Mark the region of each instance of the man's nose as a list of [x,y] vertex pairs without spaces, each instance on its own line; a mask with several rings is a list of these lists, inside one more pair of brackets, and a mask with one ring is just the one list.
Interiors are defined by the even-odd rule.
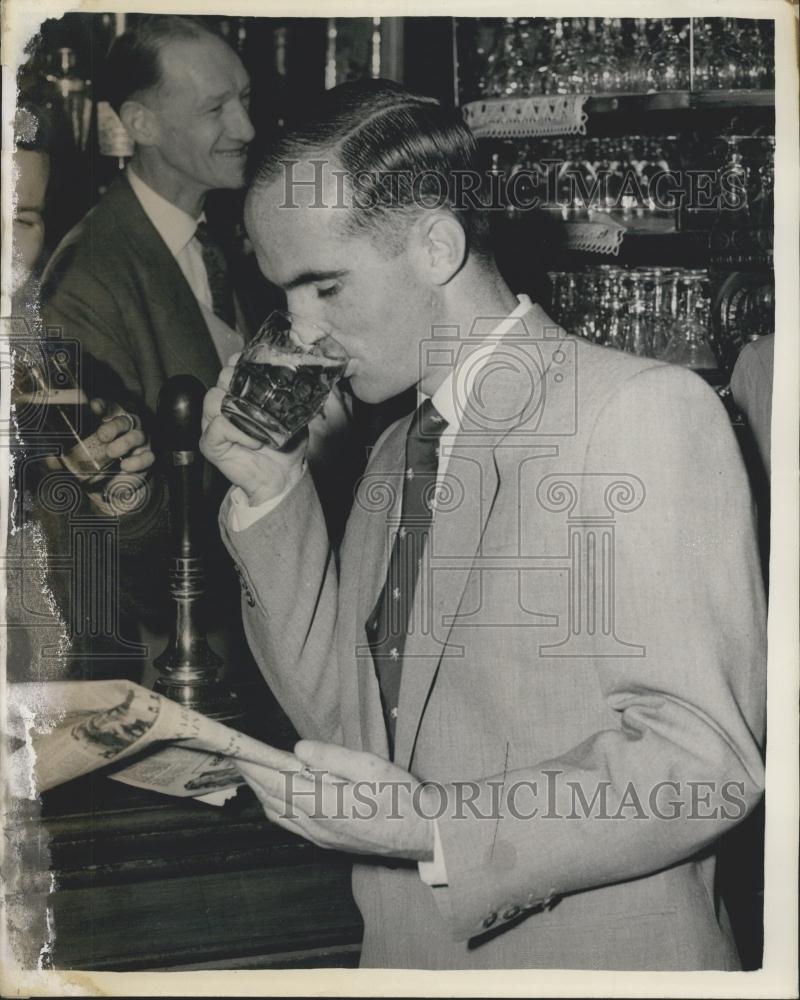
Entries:
[[317,342],[322,340],[326,335],[326,331],[316,324],[313,318],[306,316],[295,316],[293,318],[292,328],[295,335],[304,345],[310,346]]
[[311,296],[288,294],[287,299],[287,309],[292,317],[292,334],[305,345],[310,345],[326,336],[327,331],[321,317],[319,308],[315,308]]
[[247,111],[243,104],[239,103],[231,115],[228,122],[228,132],[231,138],[242,143],[249,143],[255,135],[255,131]]

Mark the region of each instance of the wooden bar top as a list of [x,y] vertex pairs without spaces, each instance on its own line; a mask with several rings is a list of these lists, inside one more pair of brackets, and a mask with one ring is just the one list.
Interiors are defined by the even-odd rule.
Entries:
[[[357,964],[363,925],[350,892],[351,858],[321,849],[269,822],[250,788],[245,785],[222,807],[141,790],[111,780],[102,770],[46,791],[39,802],[16,803],[11,830],[25,872],[21,881],[33,936],[42,935],[50,941],[29,941],[31,956],[39,952],[45,968],[119,971],[196,968],[239,968],[353,966]],[[271,741],[289,747],[294,735],[287,730]]]

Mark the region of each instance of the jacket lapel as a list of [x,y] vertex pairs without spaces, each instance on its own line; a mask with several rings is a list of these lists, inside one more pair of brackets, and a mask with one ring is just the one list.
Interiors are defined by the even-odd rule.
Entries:
[[[422,566],[415,593],[412,629],[406,641],[397,724],[394,761],[401,767],[410,770],[420,725],[443,657],[461,658],[463,649],[448,642],[469,577],[500,488],[502,464],[497,447],[518,427],[520,414],[524,420],[530,402],[543,388],[543,366],[537,356],[532,364],[507,364],[495,353],[486,365],[495,364],[496,374],[472,390],[460,432],[456,437],[433,519],[429,550]],[[502,343],[513,344],[514,335],[526,338],[514,351],[519,352],[534,329],[539,330],[547,317],[536,306]],[[497,419],[501,414],[510,414],[508,420]],[[481,420],[480,413],[491,419]],[[472,421],[467,414],[476,414]]]
[[207,386],[213,386],[220,369],[220,363],[200,308],[177,262],[147,216],[126,179],[121,176],[105,197],[113,198],[118,227],[140,262],[148,300],[158,303],[158,310],[154,312],[152,320],[167,375],[182,373],[192,373]]
[[428,699],[443,657],[462,657],[463,650],[448,640],[499,485],[494,449],[501,435],[477,442],[461,434],[453,448],[441,494],[442,501],[434,512],[430,538],[417,581],[411,625],[405,646],[395,746],[395,763],[404,768],[410,768],[414,745]]

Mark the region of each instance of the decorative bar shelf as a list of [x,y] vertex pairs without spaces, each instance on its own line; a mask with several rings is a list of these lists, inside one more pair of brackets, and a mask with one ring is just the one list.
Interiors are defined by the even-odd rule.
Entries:
[[508,139],[575,134],[587,134],[597,117],[601,117],[604,125],[614,120],[630,124],[631,115],[638,117],[680,112],[725,111],[732,114],[754,112],[774,113],[774,90],[721,90],[717,91],[670,91],[648,94],[549,95],[512,98],[487,98],[466,103],[461,107],[465,120],[479,139]]

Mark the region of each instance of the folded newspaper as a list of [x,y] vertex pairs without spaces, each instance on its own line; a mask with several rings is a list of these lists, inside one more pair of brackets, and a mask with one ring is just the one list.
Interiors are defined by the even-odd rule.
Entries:
[[18,744],[11,754],[9,772],[12,794],[30,799],[59,784],[149,750],[129,766],[109,775],[115,780],[149,790],[221,804],[244,782],[235,765],[238,759],[282,770],[302,770],[302,764],[291,754],[272,747],[180,705],[140,685],[122,680],[104,680],[9,684],[7,689],[9,706],[8,719],[10,735]]

